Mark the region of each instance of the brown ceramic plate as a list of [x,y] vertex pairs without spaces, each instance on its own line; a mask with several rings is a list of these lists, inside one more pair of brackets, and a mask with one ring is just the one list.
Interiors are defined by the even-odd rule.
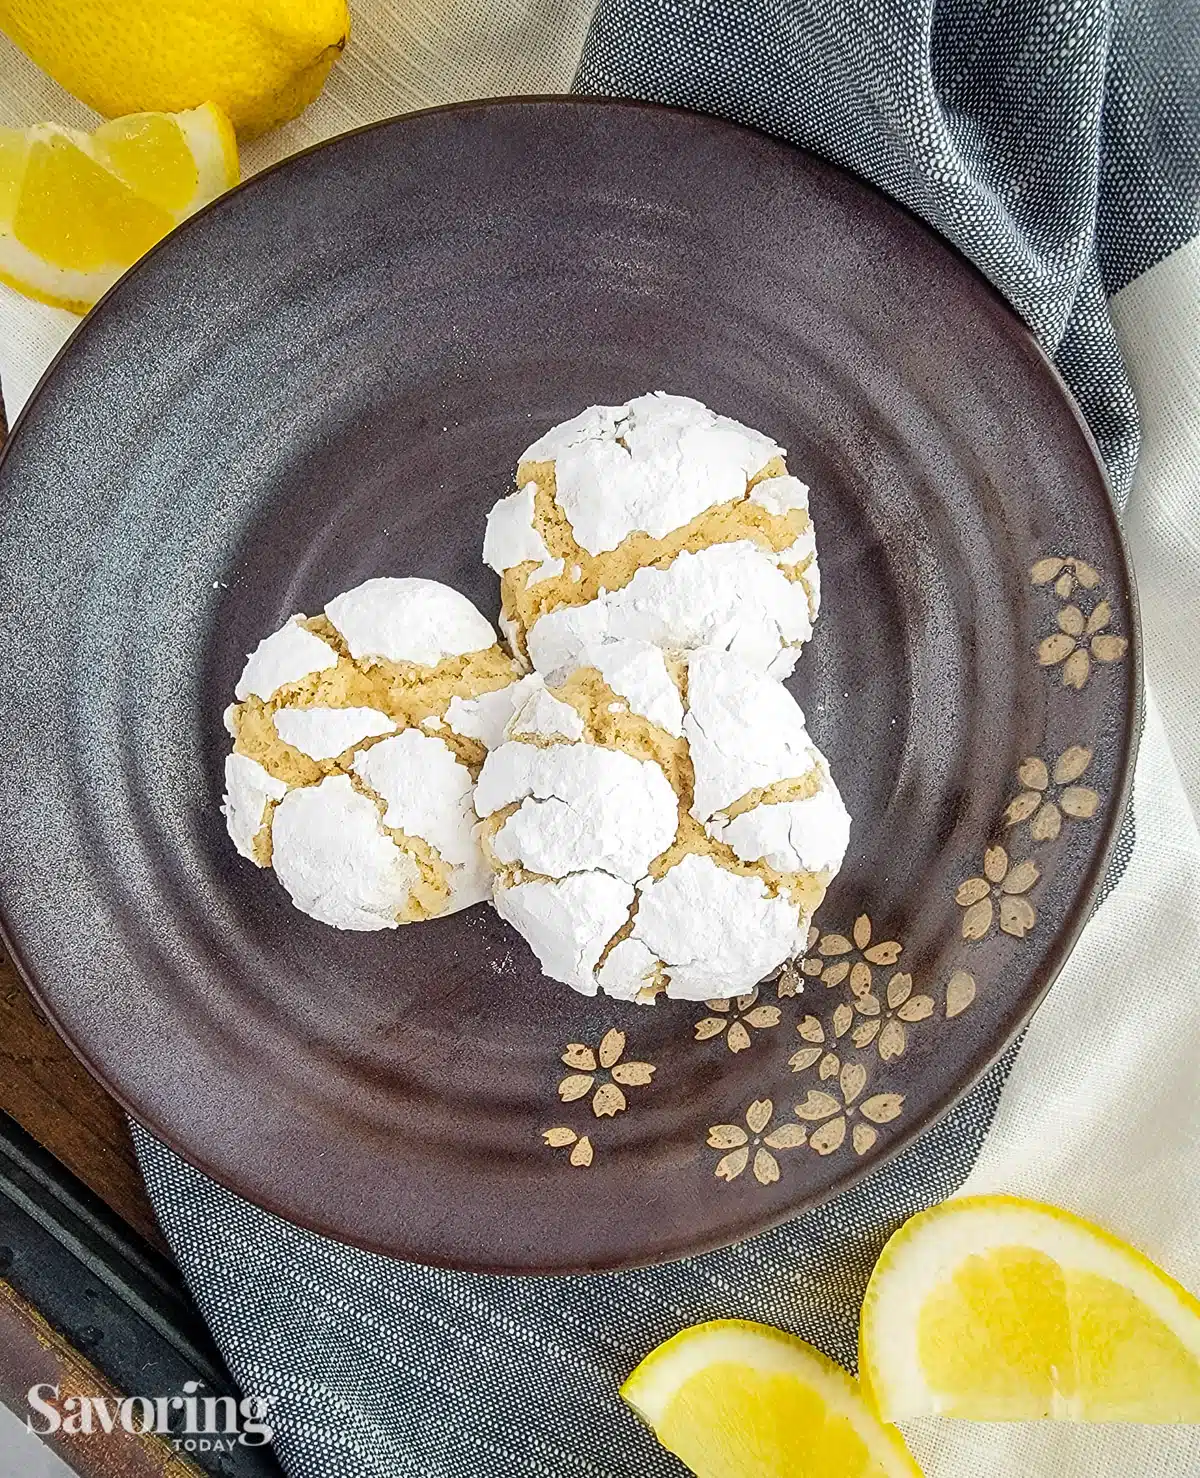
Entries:
[[[659,1261],[747,1236],[834,1194],[917,1134],[964,1092],[1028,1017],[1084,922],[1125,800],[1138,694],[1134,596],[1096,454],[1073,405],[1027,331],[979,276],[911,217],[848,175],[769,138],[700,116],[636,105],[567,99],[473,105],[406,118],[342,138],[255,179],[188,224],[119,284],[76,334],[22,417],[0,466],[0,903],[9,940],[40,1000],[83,1059],[138,1119],[217,1179],[289,1218],[371,1248],[461,1268],[556,1272]],[[486,908],[394,933],[343,936],[298,914],[275,882],[235,857],[218,815],[223,711],[244,654],[264,632],[368,576],[422,574],[452,583],[495,616],[498,586],[479,558],[485,513],[533,436],[593,401],[618,401],[652,387],[687,393],[774,436],[811,487],[827,604],[793,684],[855,817],[850,854],[800,969],[726,1010],[588,1000],[542,978],[528,949]],[[628,1107],[601,1118],[594,1090],[615,1077]]]

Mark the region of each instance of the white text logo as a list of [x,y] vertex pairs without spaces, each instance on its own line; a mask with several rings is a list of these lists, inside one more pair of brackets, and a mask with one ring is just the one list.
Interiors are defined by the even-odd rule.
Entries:
[[275,1432],[266,1419],[274,1397],[197,1396],[201,1382],[187,1381],[182,1388],[184,1395],[118,1397],[74,1394],[62,1397],[59,1385],[37,1384],[26,1393],[31,1412],[26,1421],[27,1430],[42,1436],[58,1433],[112,1433],[119,1429],[133,1435],[155,1433],[169,1440],[177,1452],[227,1452],[237,1445],[262,1447],[271,1441]]

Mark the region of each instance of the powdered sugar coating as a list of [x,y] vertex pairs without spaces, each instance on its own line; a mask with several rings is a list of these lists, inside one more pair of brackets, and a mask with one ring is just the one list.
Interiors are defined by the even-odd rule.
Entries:
[[254,851],[254,840],[262,826],[269,801],[280,801],[289,789],[285,783],[275,778],[260,764],[247,756],[234,753],[227,756],[225,763],[225,791],[221,808],[226,820],[227,830],[240,855],[260,865]]
[[818,755],[808,735],[802,710],[782,685],[750,669],[724,651],[704,650],[694,653],[688,663],[688,710],[683,723],[695,774],[695,789],[691,814],[704,822],[754,789],[806,775],[816,764]]
[[[816,555],[816,541],[814,528],[810,525],[788,546],[776,556],[776,562],[783,567],[792,566],[811,556]],[[803,572],[805,580],[816,570],[814,565]]]
[[575,416],[551,428],[527,448],[520,458],[522,464],[553,460],[572,448],[606,437],[615,436],[618,416],[624,407],[595,405],[587,408]]
[[800,574],[800,580],[807,594],[810,618],[815,623],[820,609],[821,585],[820,569],[818,564],[815,530],[811,523],[790,545],[775,555],[775,564],[786,570],[807,560],[807,564]]
[[634,888],[628,883],[602,872],[585,872],[557,880],[530,880],[499,891],[494,899],[498,913],[530,943],[545,973],[586,995],[596,994],[595,968],[606,943],[625,920],[634,897]]
[[509,650],[513,655],[515,660],[522,666],[528,666],[521,655],[523,651],[518,624],[511,618],[501,611],[498,621],[501,633]]
[[541,679],[531,674],[502,688],[466,699],[455,696],[447,707],[444,717],[446,725],[456,733],[481,742],[487,750],[495,749],[502,742],[505,730],[516,711],[528,696],[532,685],[540,683]]
[[811,619],[815,621],[820,610],[821,600],[821,572],[815,557],[803,573],[803,581],[808,592],[809,604]]
[[594,407],[570,423],[561,436],[550,433],[526,452],[522,462],[555,459],[556,502],[568,519],[577,543],[592,555],[612,550],[635,531],[660,539],[712,507],[744,497],[748,480],[782,450],[769,438],[711,410],[695,399],[656,392],[635,398],[621,407]]
[[691,651],[703,646],[732,651],[753,669],[783,679],[793,670],[800,646],[812,633],[808,599],[802,584],[790,581],[765,553],[750,541],[736,541],[678,555],[665,569],[641,568],[627,585],[580,606],[557,608],[540,617],[528,631],[528,651],[536,669],[553,678],[579,666],[585,650],[618,640],[641,640],[667,650]]
[[354,771],[386,805],[383,825],[428,843],[452,870],[450,912],[480,901],[489,895],[491,876],[477,844],[472,774],[440,739],[411,728],[364,751],[353,764]]
[[492,508],[487,516],[483,549],[484,562],[497,573],[528,561],[544,562],[551,558],[550,552],[535,526],[535,483],[529,482],[513,493],[499,500]]
[[600,988],[608,995],[617,999],[634,1000],[640,992],[654,984],[661,962],[643,941],[628,936],[613,946],[596,973],[596,980]]
[[[669,997],[706,999],[743,993],[806,943],[809,917],[847,849],[849,821],[823,758],[809,740],[802,711],[782,686],[723,650],[701,649],[685,658],[686,682],[677,687],[662,651],[628,641],[584,652],[584,666],[598,667],[613,692],[638,686],[622,679],[654,672],[651,693],[668,683],[675,698],[675,721],[649,703],[621,702],[575,678],[559,691],[573,695],[569,705],[536,674],[525,680],[529,696],[484,764],[476,791],[476,812],[494,820],[485,830],[498,910],[529,936],[547,972],[590,994],[595,986],[619,998],[647,1001],[663,989]],[[604,914],[585,881],[602,877],[635,887],[637,898],[602,943],[596,934]],[[550,886],[527,894],[528,903],[506,902],[511,891],[535,883]],[[582,973],[581,961],[596,959],[594,980]],[[672,744],[666,735],[673,726],[686,745]],[[605,899],[620,896],[605,884]]]
[[676,738],[683,734],[683,706],[678,689],[672,679],[662,650],[647,642],[628,640],[614,642],[584,650],[580,655],[580,666],[596,668],[609,687],[626,701],[631,711],[644,717]]
[[759,982],[770,970],[805,946],[808,919],[784,897],[770,897],[762,879],[730,872],[705,855],[688,855],[661,877],[639,884],[639,900],[631,937],[645,946],[662,965],[670,996],[691,1001],[743,994]]
[[525,691],[505,730],[506,737],[525,736],[550,739],[580,740],[585,731],[583,719],[573,706],[557,698],[548,691],[542,678],[535,674],[525,680]]
[[531,572],[528,578],[528,585],[532,586],[561,575],[565,568],[565,560],[552,557],[544,560]]
[[466,597],[447,586],[428,579],[380,577],[365,582],[328,602],[324,612],[344,640],[355,660],[370,659],[433,666],[444,659],[486,649],[496,642],[495,630]]
[[728,844],[743,862],[763,861],[782,872],[836,872],[841,867],[849,842],[851,821],[840,795],[829,774],[823,770],[822,786],[814,795],[798,800],[761,804],[729,820],[718,818],[706,824],[709,834]]
[[265,701],[281,688],[300,681],[311,674],[337,666],[338,655],[332,647],[301,624],[306,618],[299,614],[291,617],[284,626],[261,641],[249,656],[235,687],[235,697],[242,702],[253,695]]
[[347,775],[328,776],[317,785],[290,790],[277,805],[272,825],[274,871],[298,908],[319,921],[346,930],[365,931],[396,927],[420,874],[414,861],[383,832],[375,803],[355,791]]
[[675,792],[656,763],[592,744],[558,744],[545,748],[510,740],[489,755],[479,776],[475,797],[476,812],[484,818],[516,802],[518,806],[492,838],[492,850],[500,861],[546,877],[563,878],[569,873],[598,870],[632,882],[644,876],[651,860],[667,847],[675,835],[678,814]]
[[754,485],[749,494],[750,500],[759,504],[775,515],[782,516],[794,509],[808,510],[809,504],[809,487],[798,478],[791,475],[784,475],[762,480]]
[[301,708],[287,707],[277,711],[274,716],[275,729],[280,738],[310,758],[317,760],[333,758],[358,745],[364,739],[394,732],[396,725],[386,714],[368,707],[331,708],[319,707]]
[[[377,578],[332,599],[318,628],[329,636],[314,635],[299,616],[257,649],[243,678],[270,699],[264,712],[256,695],[226,710],[225,725],[235,742],[223,810],[238,851],[260,866],[269,859],[298,907],[336,928],[383,928],[444,914],[483,899],[491,892],[491,872],[479,846],[472,794],[478,747],[460,742],[484,732],[498,744],[522,691],[510,659],[497,647],[492,627],[461,594],[435,582],[417,578]],[[496,681],[506,686],[497,694],[479,690]],[[445,709],[463,726],[459,731],[442,715]],[[323,882],[317,870],[327,864],[333,871]],[[390,663],[404,663],[408,670],[397,674]]]

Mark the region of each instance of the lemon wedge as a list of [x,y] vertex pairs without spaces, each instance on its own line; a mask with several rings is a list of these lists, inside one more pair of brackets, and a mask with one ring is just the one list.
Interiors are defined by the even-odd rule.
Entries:
[[1200,1303],[1135,1249],[1087,1221],[1050,1206],[1002,1195],[955,1199],[910,1220],[886,1245],[868,1286],[860,1328],[860,1376],[881,1415],[892,1421],[932,1414],[985,1421],[1051,1419],[1077,1421],[1200,1422]]
[[24,129],[0,129],[0,280],[38,301],[84,313],[134,261],[181,221],[238,181],[238,154],[232,127],[220,109],[212,103],[178,114],[140,113],[108,121],[90,134],[48,123]]
[[654,1432],[660,1443],[702,1478],[920,1478],[920,1472],[896,1430],[881,1423],[862,1398],[853,1379],[807,1343],[773,1328],[744,1320],[714,1321],[686,1329],[660,1346],[638,1365],[621,1388],[621,1395]]
[[109,119],[145,110],[177,111],[208,101],[218,103],[243,138],[251,138],[298,115],[321,91],[330,70],[348,43],[350,21],[345,0],[131,0],[0,0],[0,30],[71,94]]

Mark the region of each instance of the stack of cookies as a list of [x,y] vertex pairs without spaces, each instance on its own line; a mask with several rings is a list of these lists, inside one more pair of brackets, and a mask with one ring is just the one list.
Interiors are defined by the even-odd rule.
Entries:
[[807,487],[787,471],[782,447],[692,399],[654,393],[615,407],[593,407],[544,435],[520,458],[514,490],[488,516],[483,558],[500,577],[503,642],[464,596],[428,580],[376,578],[330,602],[320,617],[295,616],[250,655],[225,721],[234,739],[223,810],[239,852],[274,871],[300,909],[338,928],[377,929],[428,919],[491,898],[498,912],[529,942],[547,975],[580,991],[648,1002],[660,995],[703,1000],[742,994],[805,946],[811,916],[846,853],[850,822],[824,758],[809,739],[801,710],[783,686],[816,619],[820,590]]

